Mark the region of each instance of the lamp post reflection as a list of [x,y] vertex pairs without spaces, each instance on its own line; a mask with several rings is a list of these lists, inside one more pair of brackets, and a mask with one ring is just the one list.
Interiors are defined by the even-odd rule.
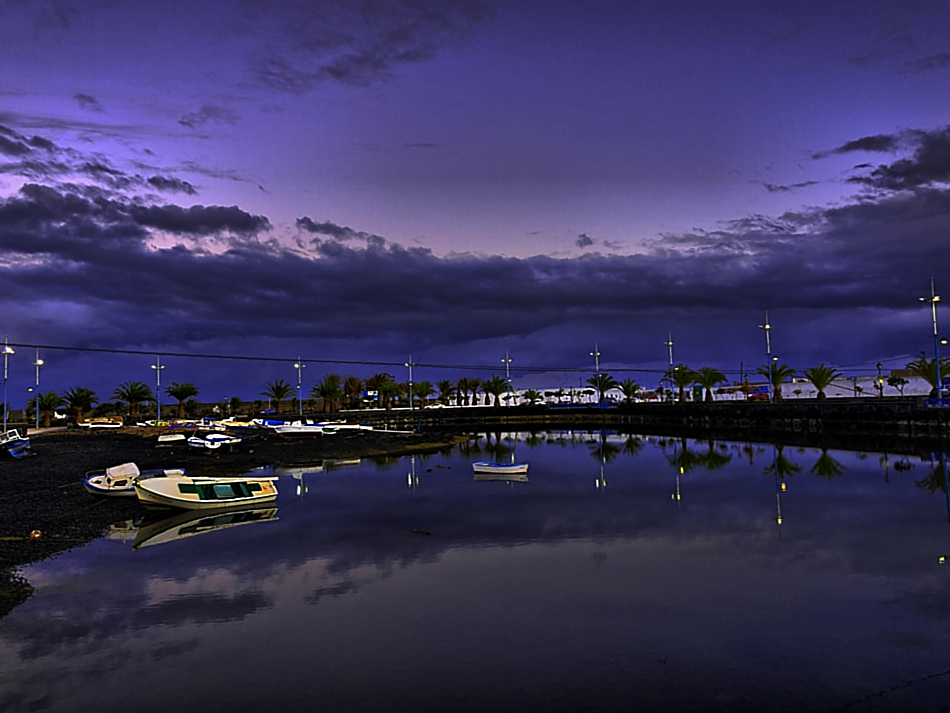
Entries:
[[408,474],[408,486],[413,489],[417,488],[419,484],[419,479],[416,472],[416,456],[412,455],[410,458],[410,470]]

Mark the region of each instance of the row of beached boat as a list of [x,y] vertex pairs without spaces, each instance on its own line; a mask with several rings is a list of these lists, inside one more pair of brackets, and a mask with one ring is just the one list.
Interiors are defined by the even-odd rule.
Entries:
[[259,505],[273,501],[277,498],[276,476],[200,477],[191,476],[183,469],[158,469],[141,471],[135,463],[124,463],[101,471],[88,473],[82,482],[86,490],[94,495],[110,497],[136,497],[146,507],[178,508],[190,510],[200,510],[226,507]]

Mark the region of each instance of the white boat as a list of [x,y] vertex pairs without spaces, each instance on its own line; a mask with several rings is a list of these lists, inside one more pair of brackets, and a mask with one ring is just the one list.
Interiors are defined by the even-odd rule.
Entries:
[[103,471],[94,471],[87,473],[83,481],[84,488],[93,495],[127,497],[135,495],[134,484],[137,480],[166,477],[188,476],[184,469],[160,469],[141,471],[135,463],[130,462],[108,468]]
[[483,462],[476,462],[472,464],[474,473],[479,474],[512,475],[527,474],[528,468],[528,463],[505,463]]
[[30,441],[28,437],[23,435],[16,429],[12,429],[0,434],[0,445],[11,457],[18,458],[28,455],[30,450]]
[[276,434],[285,438],[290,437],[321,436],[325,434],[324,425],[307,420],[303,421],[296,421],[273,427]]
[[93,417],[77,424],[78,428],[91,429],[116,428],[120,428],[124,426],[124,422],[122,418],[110,417]]
[[277,507],[270,507],[250,509],[240,508],[223,508],[213,512],[183,511],[156,521],[144,522],[136,531],[132,549],[167,543],[188,537],[242,525],[277,520]]
[[220,478],[216,477],[192,477],[184,474],[179,476],[139,480],[134,483],[135,492],[142,504],[147,506],[174,507],[191,510],[214,509],[241,505],[250,506],[271,501],[277,497],[276,476],[270,477],[253,476]]
[[181,441],[185,441],[187,437],[185,433],[172,433],[170,434],[164,434],[158,436],[158,443],[162,444],[165,443],[172,443]]
[[208,433],[202,436],[194,435],[188,438],[187,442],[189,446],[210,449],[216,449],[223,445],[231,445],[239,443],[243,440],[239,437],[223,433],[213,432],[215,433]]

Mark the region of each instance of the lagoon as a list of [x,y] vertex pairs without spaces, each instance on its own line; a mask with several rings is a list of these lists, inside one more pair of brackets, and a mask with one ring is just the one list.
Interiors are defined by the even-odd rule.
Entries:
[[[439,711],[530,710],[874,711],[939,710],[950,702],[950,609],[945,602],[950,566],[950,528],[941,457],[917,457],[625,435],[608,432],[491,433],[438,454],[280,470],[278,509],[263,516],[192,520],[142,540],[139,521],[118,523],[105,538],[21,570],[36,592],[0,622],[0,711],[257,711],[262,710]],[[527,482],[475,482],[470,463],[475,460],[508,458],[511,450],[530,465]]]

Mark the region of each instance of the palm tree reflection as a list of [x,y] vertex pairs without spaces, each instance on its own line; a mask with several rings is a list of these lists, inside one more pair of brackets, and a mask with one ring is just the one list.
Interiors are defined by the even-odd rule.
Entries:
[[846,469],[842,464],[829,455],[827,449],[822,449],[821,454],[813,466],[810,470],[811,473],[823,478],[832,479],[841,475]]

